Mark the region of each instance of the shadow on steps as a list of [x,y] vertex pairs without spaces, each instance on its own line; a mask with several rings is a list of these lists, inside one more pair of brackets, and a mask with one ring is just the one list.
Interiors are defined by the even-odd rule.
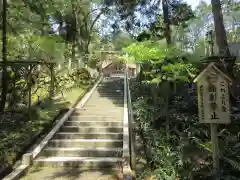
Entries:
[[73,167],[45,167],[34,166],[29,170],[28,175],[20,179],[23,180],[51,180],[101,180],[122,180],[122,176],[119,172],[118,168],[112,169],[107,168],[92,170],[85,169]]
[[122,78],[104,78],[102,82],[97,89],[100,95],[100,97],[105,97],[111,100],[112,100],[113,104],[115,104],[117,106],[123,107],[124,101],[124,79]]

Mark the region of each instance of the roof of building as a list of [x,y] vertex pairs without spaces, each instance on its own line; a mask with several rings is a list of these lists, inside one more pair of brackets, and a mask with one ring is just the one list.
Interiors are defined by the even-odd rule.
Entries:
[[102,63],[102,69],[105,69],[106,68],[113,63],[112,61],[108,60],[104,60]]
[[195,78],[193,82],[195,83],[200,80],[203,75],[211,68],[212,68],[220,74],[230,82],[232,81],[230,77],[229,77],[224,73],[217,67],[216,67],[214,63],[212,62],[213,63],[209,63],[207,67],[201,71],[199,75]]
[[[108,60],[104,60],[102,63],[102,69],[104,69],[111,65],[113,62],[113,61]],[[136,64],[130,63],[127,64],[128,68],[136,69]]]
[[136,68],[136,64],[130,63],[129,63],[126,65],[130,68],[135,69]]

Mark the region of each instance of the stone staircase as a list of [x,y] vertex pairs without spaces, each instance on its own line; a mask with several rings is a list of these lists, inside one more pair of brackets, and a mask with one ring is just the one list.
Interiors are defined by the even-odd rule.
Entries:
[[115,168],[117,165],[122,163],[123,143],[123,79],[117,78],[110,78],[108,79],[104,79],[98,86],[96,90],[84,106],[80,109],[76,108],[74,112],[49,142],[48,144],[40,154],[34,161],[34,165],[41,166],[64,166],[77,167],[85,169]]

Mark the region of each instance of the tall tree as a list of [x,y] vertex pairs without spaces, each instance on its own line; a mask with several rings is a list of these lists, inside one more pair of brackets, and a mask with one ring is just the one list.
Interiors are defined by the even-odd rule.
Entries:
[[212,7],[212,11],[214,20],[215,30],[216,36],[216,40],[218,47],[220,56],[221,55],[226,55],[226,56],[230,55],[230,52],[228,46],[226,30],[225,29],[223,19],[222,9],[221,5],[220,0],[211,0]]
[[4,112],[6,102],[7,94],[7,89],[8,85],[7,78],[7,64],[7,48],[6,50],[7,42],[7,23],[7,0],[3,0],[2,3],[2,38],[2,59],[3,63],[2,66],[3,70],[2,77],[2,90],[1,94],[0,111],[0,118],[2,118],[1,114],[5,113]]
[[171,1],[170,4],[168,0],[164,2],[163,3],[163,15],[158,15],[153,23],[150,24],[148,29],[139,34],[137,38],[140,42],[141,41],[145,39],[150,39],[157,40],[165,38],[168,45],[172,43],[173,39],[174,34],[172,33],[178,29],[183,29],[183,30],[187,27],[188,23],[188,21],[194,17],[194,15],[192,11],[190,6],[184,3],[176,1]]
[[164,21],[164,33],[166,40],[167,45],[170,45],[172,43],[171,38],[171,30],[170,25],[169,10],[169,0],[162,0],[163,17]]

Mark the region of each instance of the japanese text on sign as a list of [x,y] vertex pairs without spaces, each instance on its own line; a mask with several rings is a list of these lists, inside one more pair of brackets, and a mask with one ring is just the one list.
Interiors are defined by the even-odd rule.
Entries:
[[202,84],[200,87],[200,91],[199,89],[200,93],[200,104],[201,110],[200,114],[201,112],[201,118],[200,116],[201,120],[204,120],[204,97],[203,99],[204,95],[204,88]]
[[220,84],[221,99],[221,108],[222,112],[227,112],[226,101],[226,97],[225,93],[226,93],[225,85],[223,81],[221,81]]
[[198,99],[199,117],[199,121],[202,123],[230,123],[229,103],[228,84],[228,80],[224,75],[224,74],[214,68],[210,66],[209,66],[205,72],[201,74],[197,80],[198,92]]

